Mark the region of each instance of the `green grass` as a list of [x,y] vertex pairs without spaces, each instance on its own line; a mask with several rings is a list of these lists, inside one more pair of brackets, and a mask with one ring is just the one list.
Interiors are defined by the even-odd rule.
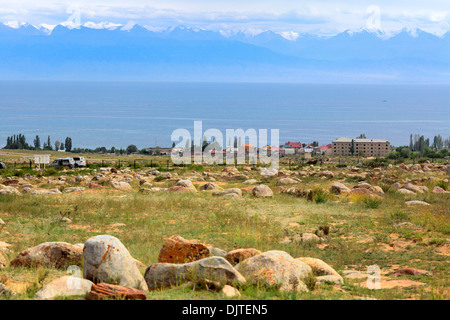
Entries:
[[[410,198],[389,191],[380,199],[365,197],[352,201],[343,197],[339,198],[327,191],[333,181],[323,180],[318,177],[305,177],[296,187],[313,190],[310,197],[304,198],[278,193],[277,177],[259,177],[252,171],[249,178],[256,178],[275,190],[274,197],[269,199],[258,199],[248,194],[239,199],[228,199],[212,196],[208,193],[188,194],[159,193],[143,194],[138,192],[137,182],[133,181],[134,190],[130,192],[115,191],[108,187],[102,191],[51,196],[9,195],[0,195],[0,217],[8,224],[0,230],[0,240],[12,244],[12,253],[7,255],[8,260],[13,259],[20,251],[47,241],[63,241],[71,243],[83,243],[93,235],[110,234],[120,239],[132,255],[147,266],[157,261],[158,254],[166,238],[178,234],[187,239],[197,239],[202,242],[227,251],[239,248],[255,248],[262,251],[283,250],[295,257],[313,257],[322,259],[337,270],[347,269],[365,271],[369,265],[377,265],[389,274],[390,269],[410,267],[429,270],[434,277],[414,277],[404,276],[398,279],[408,279],[425,283],[426,287],[416,287],[376,290],[362,288],[353,281],[347,281],[340,291],[329,285],[315,287],[313,277],[307,281],[309,287],[315,289],[308,293],[289,294],[255,286],[246,286],[240,289],[243,299],[357,299],[361,297],[374,297],[378,299],[448,299],[448,256],[441,254],[440,250],[447,245],[450,226],[447,194],[431,194],[416,195],[415,199],[425,200],[432,205],[427,207],[405,206],[404,201]],[[0,280],[26,281],[27,287],[16,299],[31,299],[44,284],[64,274],[65,270],[7,268],[0,270]],[[197,288],[177,287],[148,293],[149,299],[226,299],[222,294]],[[326,225],[330,230],[324,242],[312,243],[280,243],[284,238],[307,232],[313,233]],[[151,182],[158,186],[170,187],[176,181],[157,178]],[[222,188],[245,187],[240,181],[225,181]],[[175,169],[180,174],[202,169],[190,167]],[[64,175],[87,174],[91,172],[75,170]],[[61,215],[70,217],[72,224],[61,222]],[[116,223],[125,223],[125,227],[111,227]],[[381,181],[372,183],[376,185],[389,184]],[[400,171],[399,176],[411,175]],[[410,222],[399,227],[399,222]],[[43,179],[42,186],[46,185],[47,179]]]

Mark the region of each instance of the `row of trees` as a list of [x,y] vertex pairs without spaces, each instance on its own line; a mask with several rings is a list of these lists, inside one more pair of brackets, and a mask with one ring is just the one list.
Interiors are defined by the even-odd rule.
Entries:
[[56,150],[54,151],[64,150],[69,153],[72,149],[72,139],[67,136],[64,143],[57,140],[54,143],[55,148],[53,149],[51,142],[50,136],[47,137],[47,141],[41,145],[41,140],[38,134],[33,140],[33,144],[31,145],[26,142],[26,138],[23,134],[14,135],[7,138],[6,145],[3,149],[17,149],[40,150]]
[[433,141],[432,143],[429,138],[425,138],[423,135],[417,134],[411,134],[410,137],[410,142],[409,147],[410,151],[414,151],[423,152],[426,148],[430,149],[430,148],[435,150],[433,151],[437,151],[442,149],[446,149],[450,148],[450,137],[444,140],[443,139],[441,135],[434,136]]

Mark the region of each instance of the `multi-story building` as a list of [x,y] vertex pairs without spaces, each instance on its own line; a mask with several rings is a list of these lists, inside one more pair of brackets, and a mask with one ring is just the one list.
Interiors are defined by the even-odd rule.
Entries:
[[[363,156],[367,157],[374,156],[385,156],[390,153],[391,150],[389,141],[382,139],[358,139],[360,138],[353,139],[342,137],[333,141],[332,146],[333,154],[336,156]],[[352,155],[351,149],[353,143],[354,149]]]

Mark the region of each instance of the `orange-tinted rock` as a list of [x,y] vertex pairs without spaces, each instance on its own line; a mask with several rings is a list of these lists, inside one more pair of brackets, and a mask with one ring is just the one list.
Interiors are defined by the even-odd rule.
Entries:
[[6,180],[2,182],[2,184],[7,186],[12,185],[17,185],[19,184],[19,180],[15,179],[9,179],[11,180]]
[[83,253],[83,249],[77,246],[63,242],[47,242],[20,252],[18,256],[10,262],[10,266],[19,267],[23,266],[26,267],[41,266],[60,269],[66,268],[71,265],[81,265]]
[[204,245],[200,243],[197,243],[191,240],[187,240],[178,235],[173,236],[166,240],[159,254],[158,259],[158,263],[186,263],[202,259],[208,257],[210,252],[208,248]]
[[128,300],[146,300],[146,295],[144,291],[132,288],[121,286],[104,283],[93,284],[91,290],[86,299],[89,300],[113,299]]
[[196,192],[191,189],[183,186],[173,186],[167,190],[168,192],[185,193],[191,193]]
[[225,259],[233,265],[235,265],[244,260],[251,257],[262,253],[258,250],[253,248],[249,248],[247,249],[237,249],[229,252],[225,257]]

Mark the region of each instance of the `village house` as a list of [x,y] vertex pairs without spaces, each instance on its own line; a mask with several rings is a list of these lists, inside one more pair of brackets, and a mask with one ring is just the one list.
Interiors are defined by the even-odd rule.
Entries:
[[333,149],[332,144],[328,144],[323,146],[315,147],[313,153],[316,155],[322,155],[329,156],[333,156]]
[[[360,138],[353,139],[342,137],[337,139],[332,143],[333,151],[333,155],[338,156],[367,156],[365,157],[374,156],[385,156],[390,153],[391,150],[389,141],[382,139],[358,139]],[[353,144],[354,147],[353,154],[351,149]]]

